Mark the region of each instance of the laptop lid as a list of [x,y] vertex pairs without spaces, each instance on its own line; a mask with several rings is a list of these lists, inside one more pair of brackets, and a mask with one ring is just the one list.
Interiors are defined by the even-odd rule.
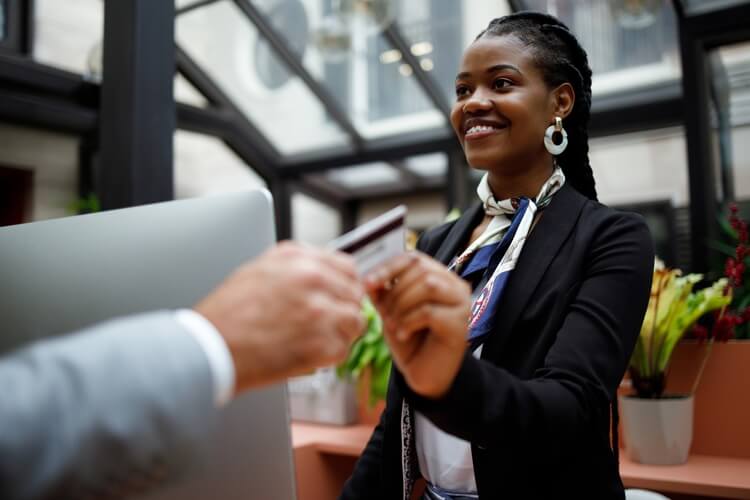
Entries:
[[[0,354],[36,340],[73,331],[109,318],[156,309],[190,307],[209,292],[240,264],[269,248],[275,240],[273,207],[270,195],[265,189],[155,204],[9,227],[0,230]],[[198,468],[183,482],[151,494],[147,498],[163,500],[220,498],[224,500],[253,498],[286,500],[295,498],[295,492],[288,411],[285,384],[239,396],[222,411],[210,445]]]

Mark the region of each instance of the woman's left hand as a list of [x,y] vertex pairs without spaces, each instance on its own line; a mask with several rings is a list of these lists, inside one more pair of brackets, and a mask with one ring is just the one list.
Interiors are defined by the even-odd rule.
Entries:
[[395,362],[412,390],[425,397],[439,398],[447,392],[459,369],[467,346],[467,328],[471,305],[471,289],[466,282],[439,262],[422,253],[410,252],[394,258],[370,274],[365,279],[365,285],[384,322],[385,337],[388,342]]

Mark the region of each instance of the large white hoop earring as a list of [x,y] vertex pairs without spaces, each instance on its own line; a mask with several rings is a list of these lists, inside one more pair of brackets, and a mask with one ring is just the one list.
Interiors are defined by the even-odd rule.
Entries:
[[[566,131],[562,125],[562,119],[556,115],[554,125],[551,125],[546,129],[544,139],[544,144],[549,153],[555,156],[562,154],[568,146],[568,136]],[[560,144],[555,144],[553,140],[553,135],[556,133],[560,133],[562,138]]]

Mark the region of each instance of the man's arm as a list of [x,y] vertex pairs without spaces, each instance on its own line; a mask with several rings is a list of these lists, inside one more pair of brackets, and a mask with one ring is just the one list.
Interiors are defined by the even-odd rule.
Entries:
[[276,382],[344,359],[351,341],[362,332],[364,321],[359,310],[363,292],[351,257],[284,242],[236,270],[195,308],[202,326],[172,310],[110,322],[67,337],[42,342],[0,359],[0,499],[119,497],[175,479],[200,449],[215,408],[235,393]]
[[175,321],[174,312],[166,311],[109,322],[76,334],[37,344],[0,358],[0,430],[0,498],[23,499],[65,496],[97,497],[109,492],[142,490],[178,476],[197,449],[214,413],[212,377],[207,359],[199,344]]

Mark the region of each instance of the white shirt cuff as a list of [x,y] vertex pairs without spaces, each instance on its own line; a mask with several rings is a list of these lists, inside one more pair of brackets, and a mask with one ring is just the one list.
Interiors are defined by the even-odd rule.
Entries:
[[228,346],[221,335],[211,322],[192,309],[180,309],[175,312],[175,318],[193,337],[198,343],[206,354],[214,380],[214,401],[216,406],[220,408],[227,404],[232,398],[235,388],[235,367]]

